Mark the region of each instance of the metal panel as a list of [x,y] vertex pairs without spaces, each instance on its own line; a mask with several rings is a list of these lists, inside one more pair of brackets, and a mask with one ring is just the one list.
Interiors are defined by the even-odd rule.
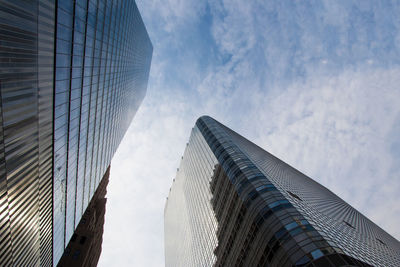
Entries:
[[52,204],[50,200],[52,192],[51,182],[52,128],[53,65],[54,5],[51,1],[9,1],[1,0],[0,5],[1,20],[0,24],[2,44],[0,48],[2,55],[0,69],[1,111],[2,120],[1,125],[0,160],[1,164],[0,191],[2,235],[2,240],[0,246],[1,264],[21,266],[48,265],[51,259],[51,251],[48,246],[51,242],[51,214]]

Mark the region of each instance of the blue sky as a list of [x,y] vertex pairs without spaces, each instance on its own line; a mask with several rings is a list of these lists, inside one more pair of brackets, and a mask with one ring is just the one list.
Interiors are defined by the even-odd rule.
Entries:
[[164,266],[163,229],[163,211],[166,198],[192,127],[199,116],[208,114],[329,188],[395,237],[400,239],[400,231],[397,224],[400,218],[400,88],[400,3],[395,1],[253,1],[136,0],[154,47],[153,58],[147,95],[112,161],[102,255],[98,266]]

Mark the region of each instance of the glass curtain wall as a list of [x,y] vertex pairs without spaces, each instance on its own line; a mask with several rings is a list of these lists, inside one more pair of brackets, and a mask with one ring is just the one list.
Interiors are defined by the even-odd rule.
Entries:
[[54,150],[53,239],[53,262],[57,263],[90,201],[132,119],[145,95],[149,73],[152,51],[152,45],[138,10],[134,1],[112,0],[70,0],[57,2],[55,93]]

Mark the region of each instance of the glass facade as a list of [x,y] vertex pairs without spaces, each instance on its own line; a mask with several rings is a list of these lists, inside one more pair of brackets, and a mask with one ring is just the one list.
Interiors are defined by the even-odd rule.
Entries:
[[395,239],[327,189],[236,133],[209,117],[202,117],[196,122],[168,198],[165,209],[165,244],[166,266],[354,266],[400,266],[400,243]]
[[75,230],[131,121],[145,95],[152,56],[152,45],[134,0],[64,0],[60,1],[40,0],[0,0],[0,60],[0,109],[1,113],[0,138],[0,222],[2,233],[0,240],[0,263],[7,265],[30,266],[39,264],[45,266],[56,265]]
[[53,108],[54,46],[54,35],[55,7],[53,1],[43,1],[0,0],[0,125],[0,227],[1,231],[0,244],[0,266],[34,266],[39,263],[44,266],[51,264],[51,247],[52,225],[51,210],[52,184]]
[[217,221],[214,217],[212,207],[210,201],[212,197],[209,187],[214,167],[218,162],[205,141],[197,127],[191,132],[190,142],[187,146],[178,172],[168,198],[165,209],[165,242],[166,266],[212,266],[215,261],[215,257],[213,251],[218,242],[216,234],[217,228]]
[[138,10],[134,1],[110,0],[90,0],[88,1],[58,1],[57,10],[55,68],[54,161],[53,175],[54,179],[53,210],[53,260],[55,265],[61,256],[95,191],[136,111],[145,95],[152,53],[152,46]]

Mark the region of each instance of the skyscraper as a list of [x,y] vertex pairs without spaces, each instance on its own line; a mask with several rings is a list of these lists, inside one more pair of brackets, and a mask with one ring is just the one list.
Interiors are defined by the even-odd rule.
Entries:
[[334,266],[400,266],[400,242],[387,233],[329,190],[213,119],[205,116],[198,119],[193,129],[167,200],[164,213],[165,221],[165,248],[166,266]]
[[152,54],[152,45],[134,0],[65,0],[61,1],[43,0],[0,0],[0,63],[0,222],[1,233],[0,244],[0,262],[2,266],[13,265],[17,266],[56,265],[75,230],[131,121],[145,95]]

